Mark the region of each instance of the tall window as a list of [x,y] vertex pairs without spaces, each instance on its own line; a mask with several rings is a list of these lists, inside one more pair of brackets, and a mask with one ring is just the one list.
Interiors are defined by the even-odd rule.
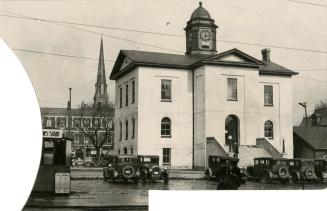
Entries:
[[136,137],[135,136],[135,119],[133,116],[132,121],[132,138]]
[[170,165],[171,161],[171,148],[163,148],[163,164],[168,165]]
[[273,125],[272,121],[269,120],[265,122],[264,127],[264,134],[266,138],[273,139]]
[[119,141],[123,140],[122,139],[122,122],[119,122]]
[[119,87],[119,108],[122,108],[122,87]]
[[166,117],[164,117],[161,121],[161,137],[167,138],[171,137],[171,122],[170,118]]
[[124,148],[124,153],[126,156],[127,152],[127,148]]
[[264,85],[264,105],[268,105],[269,106],[273,105],[273,86],[271,85]]
[[125,123],[125,140],[129,139],[128,138],[128,120],[126,120]]
[[171,101],[171,80],[161,80],[161,100],[164,101]]
[[233,78],[228,78],[227,81],[227,100],[236,101],[237,99],[237,79]]
[[126,84],[125,87],[125,106],[128,106],[128,84]]
[[132,105],[135,101],[135,81],[132,81],[132,99],[131,103]]
[[131,155],[133,155],[133,148],[131,148],[130,151]]

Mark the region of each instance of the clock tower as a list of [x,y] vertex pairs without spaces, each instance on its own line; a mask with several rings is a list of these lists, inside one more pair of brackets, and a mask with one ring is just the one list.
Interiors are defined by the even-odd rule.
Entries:
[[215,22],[211,17],[208,11],[202,7],[202,2],[200,2],[198,7],[192,14],[190,19],[187,23],[185,30],[186,34],[186,55],[212,55],[217,53],[216,46],[216,30],[218,27]]

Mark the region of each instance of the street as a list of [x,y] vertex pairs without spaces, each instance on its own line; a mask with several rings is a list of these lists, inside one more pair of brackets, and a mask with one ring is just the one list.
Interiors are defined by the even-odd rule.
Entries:
[[[72,180],[71,187],[72,194],[65,196],[55,196],[51,194],[46,195],[39,193],[33,194],[28,201],[27,206],[36,207],[102,207],[133,206],[139,206],[144,210],[148,203],[148,190],[215,190],[217,185],[216,181],[200,180],[170,180],[169,184],[165,185],[161,182],[143,184],[141,181],[137,184],[120,182],[116,183],[108,182],[98,179],[92,180]],[[281,184],[277,183],[271,184],[255,183],[257,182],[248,181],[247,183],[241,185],[240,190],[302,190],[302,185],[296,184]],[[327,188],[327,184],[305,184],[304,187],[307,190],[319,190]]]

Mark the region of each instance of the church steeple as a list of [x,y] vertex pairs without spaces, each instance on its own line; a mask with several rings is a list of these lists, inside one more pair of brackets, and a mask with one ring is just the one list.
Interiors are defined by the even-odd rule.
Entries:
[[92,106],[96,107],[100,107],[104,105],[108,105],[108,97],[106,80],[105,67],[104,59],[103,46],[103,41],[101,36],[101,38],[100,51],[98,65],[97,81],[95,85],[94,105]]

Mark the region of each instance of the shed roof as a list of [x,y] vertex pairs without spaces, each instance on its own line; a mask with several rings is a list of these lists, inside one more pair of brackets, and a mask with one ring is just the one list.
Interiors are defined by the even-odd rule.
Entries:
[[294,127],[293,128],[293,133],[294,133],[298,136],[305,142],[309,145],[314,149],[327,149],[327,127],[308,127],[296,126]]

